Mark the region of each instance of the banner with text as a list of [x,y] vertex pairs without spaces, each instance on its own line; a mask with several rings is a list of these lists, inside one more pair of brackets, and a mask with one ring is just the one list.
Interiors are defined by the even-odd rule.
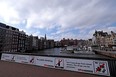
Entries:
[[16,55],[14,54],[2,54],[1,59],[1,60],[8,61],[15,61],[15,59]]
[[23,55],[7,54],[2,54],[1,60],[10,61],[18,62],[19,63],[23,63],[35,65],[40,66],[52,68],[61,69],[74,71],[86,73],[97,74],[99,75],[110,76],[109,67],[108,68],[108,63],[107,61],[93,60],[79,59],[65,58],[53,57],[37,56],[27,55]]
[[68,58],[64,60],[64,69],[66,70],[70,70],[75,71],[88,73],[97,74],[101,75],[110,76],[109,67],[108,66],[108,62],[106,61],[92,60],[77,59],[70,59]]
[[29,56],[27,55],[16,55],[15,62],[22,63],[27,63],[25,64],[29,63]]
[[47,57],[37,56],[36,59],[36,65],[40,66],[49,67],[53,68],[54,66],[54,64],[55,58],[51,57]]

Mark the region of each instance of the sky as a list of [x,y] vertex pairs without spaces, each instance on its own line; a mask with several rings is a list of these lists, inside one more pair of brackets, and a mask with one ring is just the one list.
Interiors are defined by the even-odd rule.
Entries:
[[31,34],[35,36],[41,37],[45,35],[46,34],[48,39],[60,40],[60,39],[64,38],[83,39],[87,39],[92,38],[93,34],[95,31],[96,30],[101,30],[109,32],[112,31],[116,32],[116,0],[0,0],[0,22],[4,23],[11,26],[18,28],[26,32],[26,34],[31,35]]

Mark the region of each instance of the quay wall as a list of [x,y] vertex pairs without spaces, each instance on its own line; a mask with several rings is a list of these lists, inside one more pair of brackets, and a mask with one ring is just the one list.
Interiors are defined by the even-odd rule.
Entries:
[[116,51],[108,51],[95,49],[93,51],[99,54],[100,54],[111,57],[116,58]]

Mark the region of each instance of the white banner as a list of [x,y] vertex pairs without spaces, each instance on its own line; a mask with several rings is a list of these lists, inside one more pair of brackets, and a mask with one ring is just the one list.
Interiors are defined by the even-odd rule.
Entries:
[[54,68],[59,68],[61,69],[74,71],[86,73],[97,74],[99,75],[110,76],[109,68],[108,66],[108,62],[106,61],[94,60],[78,59],[65,58],[49,57],[38,56],[24,55],[7,54],[6,54],[2,54],[1,60],[10,61],[18,62],[19,63],[25,63],[34,65],[47,67]]
[[94,73],[96,74],[103,75],[110,76],[109,67],[108,66],[108,62],[106,61],[101,61],[95,60],[94,62],[93,60],[94,68]]
[[88,60],[74,59],[65,59],[65,64],[64,62],[65,66],[64,68],[67,70],[69,70],[81,72],[93,73],[94,72],[93,67],[93,61],[92,60]]
[[64,62],[64,69],[66,70],[70,70],[75,71],[88,73],[97,74],[101,75],[110,76],[109,67],[108,66],[108,62],[106,61],[90,60],[76,59],[65,59]]
[[29,64],[36,65],[36,56],[29,56]]
[[25,55],[16,55],[16,57],[15,62],[22,63],[29,63],[29,56]]
[[7,54],[3,53],[1,57],[1,60],[8,61],[15,61],[15,59],[16,55],[12,54]]
[[64,59],[62,58],[55,58],[55,68],[59,68],[63,69],[64,67]]
[[54,66],[54,64],[55,58],[51,57],[47,57],[37,56],[36,59],[36,65],[40,66],[49,67],[53,68]]

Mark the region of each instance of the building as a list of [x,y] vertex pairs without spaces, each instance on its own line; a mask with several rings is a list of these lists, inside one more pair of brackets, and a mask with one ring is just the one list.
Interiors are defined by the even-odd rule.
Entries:
[[55,47],[61,47],[61,42],[59,41],[55,41],[54,43]]
[[62,46],[69,45],[69,41],[71,40],[67,39],[64,38],[60,41]]
[[111,33],[111,34],[106,33],[108,32],[99,31],[95,31],[95,33],[93,35],[93,40],[92,38],[93,45],[103,46],[108,47],[115,44],[116,32],[115,34],[112,30]]
[[87,41],[85,40],[80,39],[79,41],[78,39],[78,44],[77,45],[78,47],[82,48],[86,46],[87,46]]
[[30,48],[29,45],[30,47],[30,42],[29,37],[30,36],[26,35],[25,40],[25,51],[27,51],[27,53],[30,49]]
[[111,39],[110,37],[112,45],[116,45],[116,33],[112,31],[111,32]]
[[29,46],[28,50],[31,51],[32,51],[32,49],[33,37],[31,34],[29,37],[28,35],[28,40]]
[[20,31],[18,37],[18,51],[21,52],[25,52],[26,50],[25,45],[26,37],[26,33],[24,31]]
[[6,52],[17,52],[18,50],[18,39],[19,29],[9,26],[5,24],[0,23],[0,32],[1,30],[0,34],[1,32],[0,39],[0,46],[1,44],[0,50]]
[[71,39],[66,39],[64,38],[60,41],[62,46],[68,45],[66,46],[78,45],[78,40],[76,38],[75,40]]
[[39,49],[38,36],[33,36],[32,35],[28,36],[27,40],[28,39],[27,43],[28,51],[37,50]]
[[47,40],[47,48],[54,48],[54,40],[49,40],[51,39]]
[[93,44],[96,45],[102,46],[106,45],[106,38],[108,37],[108,33],[107,32],[99,31],[95,31],[94,35],[93,33],[93,37],[92,41],[93,39]]
[[38,50],[38,36],[33,36],[32,41],[32,50]]
[[113,41],[113,44],[116,45],[116,36]]
[[45,43],[45,38],[44,37],[40,37],[40,39],[38,39],[38,43],[39,45],[38,46],[40,50],[43,50],[45,47],[44,43],[45,45],[44,41]]
[[5,38],[6,34],[5,36],[6,32],[6,25],[2,23],[0,23],[0,51],[2,51],[4,47]]
[[92,39],[88,39],[87,42],[87,46],[90,47],[92,46]]

